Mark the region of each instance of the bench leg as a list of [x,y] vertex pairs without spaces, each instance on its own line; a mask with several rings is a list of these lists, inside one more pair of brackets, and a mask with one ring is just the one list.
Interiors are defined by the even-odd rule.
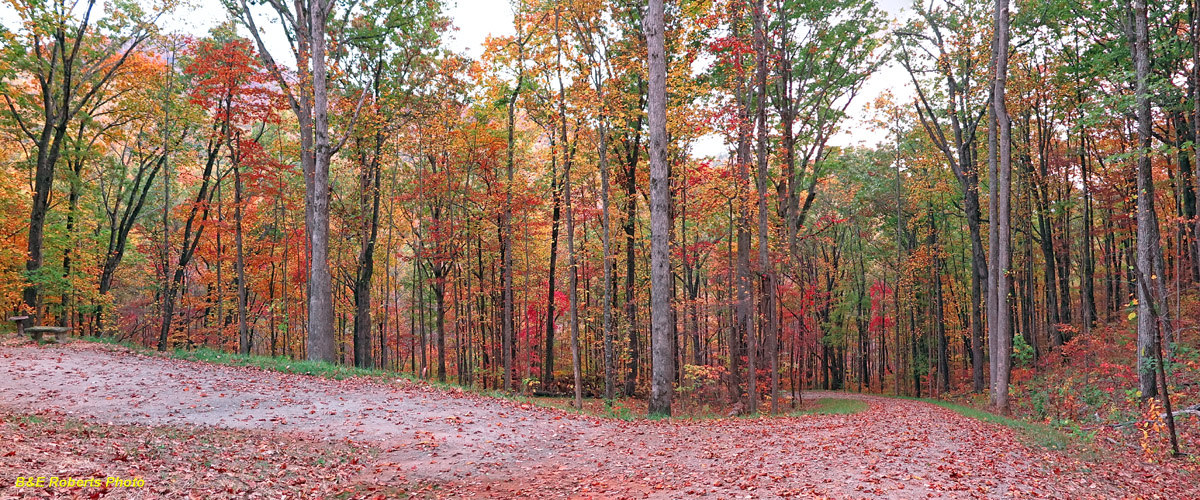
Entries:
[[31,333],[32,339],[36,342],[41,343],[43,340],[43,333],[39,331],[38,331]]
[[68,340],[68,336],[67,332],[60,332],[55,334],[57,344],[65,344]]

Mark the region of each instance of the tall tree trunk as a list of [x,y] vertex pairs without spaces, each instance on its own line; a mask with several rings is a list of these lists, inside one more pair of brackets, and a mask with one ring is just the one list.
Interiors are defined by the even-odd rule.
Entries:
[[555,31],[557,43],[556,66],[558,85],[558,107],[560,120],[560,141],[562,145],[564,173],[564,187],[567,230],[569,294],[569,315],[573,369],[574,404],[577,409],[582,409],[582,365],[579,336],[578,311],[578,259],[574,240],[575,231],[573,205],[572,170],[573,158],[568,133],[565,99],[565,88],[562,76],[562,42],[560,25],[561,19],[561,10],[556,6],[555,17]]
[[[1039,169],[1034,172],[1033,161],[1027,150],[1020,154],[1022,164],[1030,188],[1028,196],[1034,200],[1037,214],[1037,231],[1040,236],[1039,240],[1043,261],[1044,296],[1046,312],[1045,325],[1054,348],[1061,346],[1063,341],[1057,325],[1061,322],[1057,284],[1057,257],[1054,248],[1054,229],[1050,211],[1047,161],[1045,148],[1039,143]],[[1031,123],[1028,112],[1020,119],[1023,124],[1024,138],[1027,147],[1032,148]],[[1027,292],[1032,293],[1033,288]]]
[[[601,187],[603,274],[602,322],[603,328],[605,392],[605,400],[614,400],[616,379],[614,363],[613,316],[612,306],[613,302],[613,262],[611,256],[611,234],[610,211],[610,174],[607,156],[608,140],[607,115],[601,115],[598,133],[599,137],[598,152],[599,166],[601,174]],[[595,84],[599,100],[603,103],[604,99],[603,86],[597,76]]]
[[216,165],[222,145],[215,137],[208,147],[208,155],[197,192],[189,211],[182,236],[179,256],[163,297],[162,315],[157,348],[160,352],[167,349],[169,336],[173,322],[176,296],[180,289],[185,275],[186,268],[190,263],[202,235],[209,212],[209,204],[212,196],[209,190],[209,183]]
[[944,393],[950,389],[948,341],[945,329],[945,324],[941,270],[942,266],[941,248],[938,246],[936,222],[931,213],[930,218],[930,230],[928,241],[930,251],[934,253],[933,262],[934,300],[934,319],[937,341],[938,393]]
[[988,284],[989,273],[981,244],[978,198],[977,192],[979,184],[975,183],[974,187],[967,187],[968,190],[974,189],[971,195],[967,196],[968,218],[969,226],[973,227],[971,234],[972,246],[971,319],[971,347],[973,364],[972,369],[973,390],[980,393],[983,389],[984,381],[983,375],[984,367],[983,347],[984,343],[984,321],[982,305],[985,299],[984,289]]
[[512,370],[513,336],[512,241],[512,232],[513,183],[516,106],[524,80],[524,44],[527,39],[520,35],[517,44],[518,51],[517,60],[517,80],[508,99],[507,108],[507,137],[505,179],[505,202],[501,225],[502,281],[502,315],[501,322],[503,373],[503,389],[507,392],[512,391],[513,374]]
[[[306,358],[313,361],[334,362],[337,354],[334,320],[332,278],[329,262],[329,221],[330,195],[329,172],[330,161],[344,140],[335,145],[330,142],[328,113],[327,22],[335,8],[336,0],[313,0],[306,5],[273,1],[271,5],[285,22],[285,26],[293,53],[304,55],[298,63],[299,82],[289,84],[264,42],[246,0],[241,0],[230,9],[244,21],[258,48],[259,56],[284,93],[299,123],[300,161],[305,181],[305,221],[308,256],[308,297]],[[362,103],[362,98],[345,127],[352,130]]]
[[[900,386],[899,363],[902,358],[900,336],[900,291],[903,283],[901,266],[903,261],[904,243],[903,235],[905,226],[903,218],[902,180],[901,165],[901,145],[903,138],[898,122],[893,130],[896,134],[895,183],[896,207],[896,224],[895,241],[896,249],[894,269],[896,274],[895,279],[896,284],[893,293],[893,317],[896,352],[895,358],[897,365],[895,369],[894,395],[900,395]],[[979,344],[972,335],[971,348],[972,352],[973,368],[981,364],[981,357],[977,352]],[[974,391],[979,392],[982,386],[982,378],[981,373],[976,379]],[[883,383],[883,376],[881,371],[880,379],[881,391]],[[885,327],[883,337],[886,337],[886,322]]]
[[648,51],[648,68],[649,82],[648,111],[650,142],[649,153],[650,165],[651,265],[652,376],[649,415],[670,416],[672,403],[672,381],[674,377],[672,355],[673,336],[670,298],[672,281],[669,267],[670,199],[667,156],[666,79],[664,8],[663,0],[650,0],[644,26]]
[[545,346],[541,379],[542,388],[549,388],[554,382],[553,374],[555,365],[554,350],[554,342],[556,311],[555,303],[556,287],[556,272],[561,211],[560,207],[562,192],[558,182],[557,164],[558,154],[555,148],[556,143],[554,127],[550,127],[551,167],[551,185],[552,207],[551,238],[548,277],[548,292],[546,302],[545,333]]
[[[769,55],[777,67],[776,88],[776,107],[780,122],[781,135],[780,141],[783,157],[782,189],[776,189],[782,193],[777,200],[777,212],[784,223],[781,233],[787,247],[787,269],[798,272],[798,234],[803,217],[799,205],[799,189],[800,180],[797,176],[797,158],[795,150],[796,142],[794,127],[796,116],[796,102],[793,96],[793,60],[787,46],[792,36],[791,24],[784,22],[779,27],[777,34],[778,44]],[[769,300],[774,306],[771,330],[775,332],[774,346],[769,349],[773,352],[772,367],[773,372],[772,391],[777,390],[777,369],[779,329],[778,275],[774,274],[775,284],[771,287]],[[807,208],[815,196],[816,169],[805,203]],[[801,396],[796,381],[792,389],[794,396],[792,402],[794,408]],[[818,161],[823,144],[818,149]],[[773,412],[778,408],[773,404]]]
[[1193,159],[1189,153],[1188,142],[1193,140],[1191,126],[1184,112],[1173,112],[1172,116],[1174,125],[1174,143],[1179,166],[1179,173],[1177,205],[1179,220],[1177,224],[1178,236],[1178,258],[1182,260],[1179,266],[1182,276],[1184,263],[1188,263],[1188,277],[1183,279],[1190,279],[1196,282],[1197,260],[1194,253],[1195,246],[1189,243],[1196,237],[1188,223],[1196,218],[1196,203],[1197,199],[1194,184],[1195,173],[1193,166]]
[[305,209],[309,248],[309,260],[307,358],[312,361],[334,362],[336,358],[332,278],[329,261],[329,225],[330,203],[329,168],[334,151],[330,144],[328,114],[328,80],[326,62],[326,24],[332,10],[332,0],[313,0],[309,7],[309,20],[311,28],[311,50],[313,102],[312,111],[313,159],[310,169],[305,168],[306,204]]
[[368,368],[372,365],[373,359],[371,340],[372,316],[372,284],[375,264],[374,260],[379,221],[381,192],[380,157],[384,140],[383,132],[377,132],[374,136],[370,158],[366,158],[367,153],[360,153],[359,193],[359,206],[362,211],[359,232],[361,238],[354,281],[353,296],[355,307],[355,315],[353,339],[354,361],[356,367]]
[[[1200,35],[1197,31],[1200,27],[1200,1],[1192,0],[1189,3],[1189,16],[1192,28],[1188,31],[1192,46],[1192,60],[1191,85],[1193,105],[1191,124],[1192,150],[1192,155],[1195,160],[1196,168],[1194,174],[1195,183],[1194,192],[1200,193]],[[1200,283],[1200,196],[1196,196],[1193,209],[1193,213],[1197,214],[1192,230],[1193,240],[1193,264],[1192,279]]]
[[236,164],[233,166],[234,176],[235,198],[235,240],[236,252],[235,261],[237,280],[238,310],[239,352],[243,354],[249,354],[253,348],[251,335],[248,327],[247,310],[247,292],[245,276],[245,267],[243,243],[242,207],[243,201],[243,192],[240,171],[240,165]]
[[[1158,397],[1158,391],[1153,368],[1155,354],[1160,347],[1158,342],[1155,317],[1170,318],[1169,304],[1166,298],[1164,266],[1160,240],[1158,219],[1155,210],[1155,191],[1150,157],[1152,142],[1152,118],[1148,82],[1150,70],[1150,57],[1148,37],[1147,5],[1146,0],[1131,0],[1133,56],[1136,78],[1136,102],[1138,146],[1137,155],[1137,272],[1135,279],[1149,279],[1148,286],[1138,286],[1137,336],[1139,388],[1143,399]],[[1157,314],[1151,311],[1151,307],[1156,307]]]
[[988,283],[990,288],[988,295],[989,309],[989,347],[992,363],[990,404],[1000,412],[1007,413],[1009,409],[1008,391],[1012,346],[1010,334],[1009,277],[1008,271],[1011,259],[1010,213],[1011,159],[1011,123],[1006,105],[1005,95],[1008,67],[1009,33],[1009,0],[997,0],[995,11],[995,73],[992,106],[997,127],[996,144],[998,154],[996,166],[990,187],[989,220],[989,236],[992,258]]
[[[217,223],[214,229],[215,235],[215,258],[216,270],[214,283],[216,307],[216,319],[215,323],[219,342],[224,342],[225,327],[227,324],[224,309],[224,296],[223,261],[224,246],[222,240],[222,229],[224,225],[223,208],[223,193],[222,186],[224,182],[224,174],[218,174],[215,191],[217,200],[216,208],[217,212]],[[206,309],[204,321],[208,321]]]
[[604,398],[611,401],[615,396],[616,386],[613,321],[613,264],[611,244],[610,189],[610,170],[608,156],[609,115],[606,106],[605,84],[607,75],[605,70],[609,67],[608,52],[600,53],[599,46],[590,31],[596,28],[589,25],[586,29],[577,24],[576,29],[585,50],[589,62],[593,67],[591,74],[591,81],[599,103],[597,154],[601,180],[600,196],[601,200],[603,288],[602,301],[603,355],[605,385]]
[[[766,354],[771,357],[769,364],[773,370],[771,378],[771,413],[778,412],[778,377],[775,371],[777,359],[775,348],[776,335],[773,303],[775,283],[775,275],[772,263],[769,257],[767,196],[768,152],[767,144],[769,131],[766,120],[767,98],[767,61],[766,6],[764,0],[757,0],[754,9],[754,29],[757,58],[756,62],[757,126],[757,159],[756,178],[758,225],[758,253],[760,280],[762,287],[759,299],[763,330],[759,336],[764,339],[767,345]],[[757,410],[756,391],[749,408],[752,413]]]
[[[45,222],[50,203],[50,196],[53,186],[55,166],[59,158],[68,123],[67,109],[69,109],[72,90],[68,84],[62,94],[62,104],[53,102],[53,98],[47,98],[42,107],[47,111],[47,119],[37,138],[36,145],[36,160],[34,172],[34,184],[27,241],[27,251],[26,272],[32,279],[23,292],[23,303],[30,313],[26,325],[32,325],[40,321],[40,280],[36,277],[43,264],[43,245]],[[66,60],[62,69],[65,82],[70,82],[73,65],[72,61]],[[48,96],[53,92],[47,88],[41,94]],[[60,106],[64,108],[55,114],[52,110]]]
[[[170,239],[171,227],[170,222],[171,200],[171,191],[170,187],[171,179],[169,148],[169,141],[164,131],[162,139],[164,147],[163,165],[164,175],[162,184],[163,196],[163,201],[161,217],[162,223],[161,258],[162,281],[163,285],[159,292],[161,298],[160,311],[163,327],[169,329],[172,315],[173,297],[172,286],[166,283],[171,282],[171,254]],[[96,315],[97,328],[102,330],[101,314],[103,309],[98,309]],[[106,290],[104,277],[102,273],[100,287],[100,294],[103,295]],[[174,76],[174,44],[172,50],[172,58],[171,75]],[[165,349],[165,339],[160,339],[159,350]],[[164,119],[164,129],[168,128],[169,123]],[[286,263],[284,273],[286,277]],[[172,293],[170,298],[168,292]]]
[[637,198],[636,185],[636,167],[640,154],[640,134],[634,141],[634,146],[629,149],[625,175],[625,219],[624,223],[625,241],[625,279],[624,294],[629,360],[624,383],[624,395],[633,396],[635,391],[641,352],[639,344],[636,310],[635,283],[636,264],[635,259],[636,202]]
[[[679,370],[676,374],[681,384],[684,371],[681,366],[686,364],[686,347],[689,336],[693,339],[693,364],[700,365],[700,345],[697,324],[691,320],[695,317],[694,312],[693,280],[698,278],[698,269],[694,269],[693,256],[684,255],[681,260],[681,265],[683,272],[682,280],[684,289],[686,315],[683,333],[682,349],[677,356]],[[679,229],[681,236],[681,240],[685,246],[689,244],[688,223],[689,192],[688,188],[689,178],[686,168],[682,173],[680,190],[679,217]]]
[[[1083,248],[1081,258],[1081,296],[1084,332],[1089,332],[1091,327],[1097,320],[1097,309],[1095,303],[1095,259],[1094,250],[1092,193],[1091,182],[1091,169],[1086,149],[1087,133],[1081,128],[1078,146],[1083,198]],[[1077,95],[1077,102],[1082,101],[1081,96]]]
[[[66,232],[69,242],[63,253],[63,270],[62,277],[65,282],[70,283],[72,267],[72,255],[76,244],[75,231],[80,194],[82,168],[85,163],[80,149],[77,145],[74,149],[74,157],[67,163],[71,168],[71,174],[68,198],[68,211],[66,221]],[[59,320],[60,326],[67,327],[70,321],[72,305],[70,298],[73,292],[64,291],[61,298],[61,310]],[[76,141],[82,141],[83,126],[81,122]]]
[[582,374],[578,316],[578,265],[574,237],[575,228],[572,198],[573,198],[571,173],[571,163],[568,159],[564,164],[565,215],[567,224],[568,276],[570,338],[573,367],[574,404],[577,409],[582,409]]
[[754,332],[755,324],[754,308],[752,302],[752,271],[750,265],[751,239],[750,207],[746,204],[749,194],[749,185],[750,145],[752,130],[750,110],[753,91],[748,82],[740,82],[737,89],[738,121],[736,162],[737,204],[737,315],[738,345],[737,354],[730,354],[737,357],[745,354],[747,362],[747,377],[745,409],[751,413],[756,411],[756,377]]

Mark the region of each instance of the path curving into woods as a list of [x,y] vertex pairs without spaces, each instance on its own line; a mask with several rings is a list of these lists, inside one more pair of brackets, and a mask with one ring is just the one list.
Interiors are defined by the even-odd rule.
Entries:
[[61,414],[95,423],[247,429],[324,440],[353,440],[381,450],[355,480],[374,484],[424,482],[438,485],[434,495],[454,498],[1010,498],[1014,497],[1115,498],[1157,493],[1164,481],[1176,482],[1174,498],[1200,497],[1197,483],[1179,475],[1153,476],[1159,468],[1123,467],[1083,462],[1066,454],[1024,446],[1008,428],[976,421],[927,403],[878,397],[827,393],[819,397],[854,397],[870,403],[869,410],[857,414],[697,421],[628,422],[587,417],[459,391],[444,391],[421,384],[358,379],[339,381],[151,356],[95,344],[76,342],[63,346],[0,346],[0,408],[16,414]]

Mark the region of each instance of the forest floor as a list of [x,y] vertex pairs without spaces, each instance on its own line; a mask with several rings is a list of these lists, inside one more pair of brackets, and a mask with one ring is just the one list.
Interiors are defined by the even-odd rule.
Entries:
[[[870,407],[854,414],[660,421],[608,419],[401,380],[361,377],[337,380],[176,359],[87,342],[40,346],[8,340],[0,344],[0,471],[0,497],[211,498],[896,498],[1200,498],[1200,479],[1191,465],[1132,462],[1085,449],[1051,450],[1028,444],[1010,428],[976,420],[925,402],[837,393],[807,393],[809,398],[856,398]],[[18,476],[145,478],[145,488],[83,489],[14,488]]]

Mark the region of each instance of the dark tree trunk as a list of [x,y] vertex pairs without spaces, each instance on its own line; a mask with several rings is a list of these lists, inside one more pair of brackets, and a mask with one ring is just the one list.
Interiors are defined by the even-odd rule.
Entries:
[[239,165],[233,165],[235,192],[235,242],[236,252],[235,261],[237,280],[238,310],[239,350],[242,354],[249,354],[253,347],[253,341],[248,327],[247,308],[247,291],[245,275],[245,266],[243,242],[242,208],[243,198],[243,190]]
[[1086,133],[1081,130],[1079,142],[1079,156],[1083,196],[1083,246],[1081,258],[1081,296],[1084,332],[1088,331],[1097,320],[1097,309],[1095,303],[1095,259],[1094,250],[1092,192],[1091,183],[1091,168],[1088,158],[1086,146]]
[[550,137],[551,157],[551,179],[552,211],[551,236],[548,277],[548,292],[546,302],[545,333],[545,346],[541,379],[542,388],[549,390],[554,381],[553,373],[555,368],[554,347],[554,342],[556,311],[555,303],[556,287],[556,268],[558,257],[558,245],[561,213],[560,206],[562,193],[558,183],[557,162],[558,156],[555,150],[556,141],[553,129],[551,129]]
[[383,132],[376,132],[369,159],[366,152],[360,152],[359,205],[362,212],[359,233],[361,238],[353,289],[353,297],[355,305],[355,314],[353,340],[354,360],[355,367],[368,368],[373,364],[372,335],[372,284],[375,265],[374,261],[379,222],[381,189],[380,160],[384,139]]
[[513,372],[512,368],[513,338],[513,323],[512,252],[512,231],[513,183],[516,109],[521,90],[524,84],[524,49],[527,35],[520,34],[517,43],[517,79],[508,98],[507,107],[507,138],[505,176],[505,200],[504,211],[501,218],[502,294],[501,343],[503,366],[503,391],[512,392]]
[[636,185],[636,168],[640,154],[640,134],[635,137],[627,154],[626,169],[624,182],[625,188],[625,220],[623,225],[625,236],[625,273],[624,294],[629,360],[624,383],[624,395],[633,396],[635,392],[641,351],[639,344],[636,309],[635,283],[636,265],[635,256],[636,202],[637,198]]
[[[756,386],[755,345],[755,318],[752,291],[754,281],[750,265],[751,237],[750,207],[747,202],[749,198],[752,122],[750,110],[753,91],[749,82],[739,82],[737,92],[738,117],[736,171],[737,249],[737,325],[739,344],[744,341],[744,350],[740,344],[737,356],[746,355],[747,368],[746,398],[744,402],[746,411],[755,413],[757,399],[755,390]],[[735,378],[741,378],[739,374],[735,374]],[[743,5],[743,10],[749,6]]]
[[309,6],[310,38],[313,101],[312,112],[312,168],[305,168],[306,203],[305,208],[309,247],[308,360],[334,362],[336,353],[332,288],[332,277],[329,261],[330,200],[329,169],[331,159],[335,152],[329,138],[328,105],[328,83],[326,61],[326,23],[332,12],[332,0],[313,0]]
[[209,189],[209,184],[223,144],[213,137],[208,148],[207,159],[196,195],[191,206],[181,239],[180,252],[171,279],[163,296],[163,312],[157,345],[158,351],[166,351],[168,344],[168,340],[174,318],[174,312],[176,296],[181,287],[187,266],[189,265],[203,233],[204,227],[203,221],[207,220],[209,213],[209,205],[212,195]]
[[[1057,324],[1061,323],[1057,285],[1057,257],[1054,248],[1054,231],[1050,211],[1047,161],[1045,148],[1039,144],[1039,169],[1034,171],[1032,159],[1026,150],[1020,156],[1020,161],[1031,189],[1028,196],[1034,199],[1037,217],[1037,233],[1043,260],[1044,297],[1046,312],[1045,326],[1051,340],[1052,348],[1059,348],[1063,341]],[[1026,147],[1032,147],[1030,115],[1026,114],[1022,121]]]
[[931,215],[929,220],[930,228],[928,243],[930,250],[934,253],[933,264],[934,304],[935,326],[937,341],[938,393],[946,393],[950,388],[950,384],[948,360],[948,340],[946,336],[941,271],[942,265],[941,251],[938,246],[936,222]]

